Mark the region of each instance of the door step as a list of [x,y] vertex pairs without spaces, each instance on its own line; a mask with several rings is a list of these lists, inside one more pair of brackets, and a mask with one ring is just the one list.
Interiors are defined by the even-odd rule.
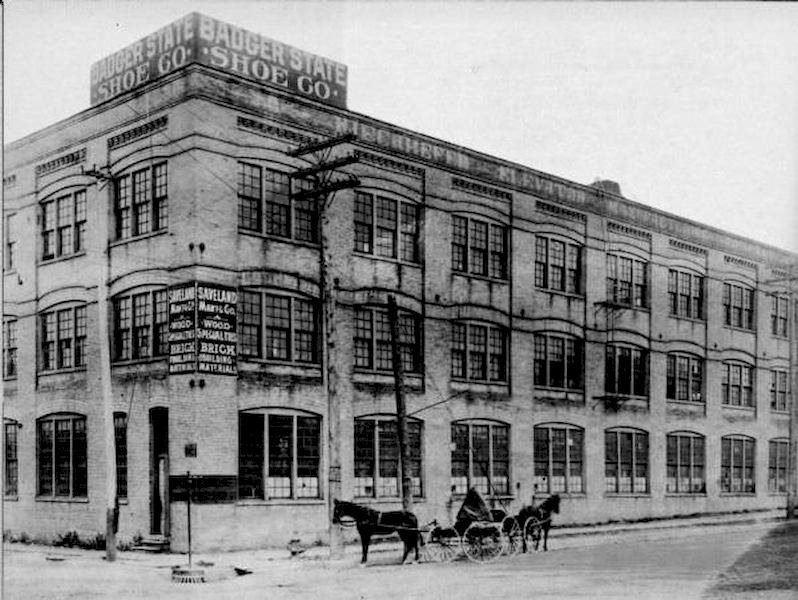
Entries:
[[135,551],[153,553],[162,553],[169,552],[170,548],[169,538],[165,536],[159,536],[155,535],[144,538],[136,545],[134,545],[131,549]]

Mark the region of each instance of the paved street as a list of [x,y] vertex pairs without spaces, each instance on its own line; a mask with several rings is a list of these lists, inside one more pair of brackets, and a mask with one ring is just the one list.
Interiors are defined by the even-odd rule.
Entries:
[[[342,561],[267,559],[264,553],[235,553],[196,557],[215,564],[206,568],[213,581],[203,584],[172,584],[170,565],[185,563],[185,557],[120,554],[119,562],[105,565],[101,553],[12,545],[5,545],[5,574],[4,597],[12,600],[114,598],[114,600],[156,598],[204,598],[245,600],[258,598],[395,599],[437,598],[465,599],[490,597],[503,598],[647,598],[700,598],[709,584],[753,543],[774,526],[770,523],[693,527],[552,539],[549,552],[501,558],[492,564],[476,565],[465,560],[447,564],[396,565],[400,555],[394,552],[374,551],[368,567],[360,568],[354,555]],[[241,577],[234,575],[233,565],[254,570],[252,574]]]

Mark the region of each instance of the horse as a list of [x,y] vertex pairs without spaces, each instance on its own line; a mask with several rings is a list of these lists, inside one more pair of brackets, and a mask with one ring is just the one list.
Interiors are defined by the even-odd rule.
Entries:
[[419,542],[421,538],[418,528],[418,522],[416,516],[411,512],[399,510],[395,511],[381,512],[371,508],[351,502],[334,499],[333,523],[340,524],[343,517],[349,517],[355,520],[361,541],[362,549],[362,555],[361,564],[365,564],[367,560],[368,550],[372,535],[387,535],[397,532],[404,545],[402,564],[404,564],[411,549],[415,549],[415,561],[419,561]]
[[[537,506],[531,505],[523,507],[515,519],[523,529],[523,552],[527,553],[527,535],[530,534],[534,543],[534,550],[537,552],[542,533],[543,541],[543,550],[547,552],[547,542],[549,530],[551,526],[552,514],[558,514],[560,505],[560,496],[556,494],[547,498]],[[530,523],[530,527],[531,531],[528,532],[527,521],[532,517],[536,518],[539,524]]]

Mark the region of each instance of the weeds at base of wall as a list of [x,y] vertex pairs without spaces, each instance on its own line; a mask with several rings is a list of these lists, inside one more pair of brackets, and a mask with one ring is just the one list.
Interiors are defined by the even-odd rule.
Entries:
[[[34,538],[25,532],[15,533],[5,528],[3,532],[3,542],[13,543],[45,545],[54,547],[77,548],[88,550],[106,550],[106,539],[103,533],[90,534],[84,537],[73,530],[58,534],[53,538]],[[117,549],[121,551],[128,551],[141,542],[143,538],[139,532],[131,538],[117,539]]]

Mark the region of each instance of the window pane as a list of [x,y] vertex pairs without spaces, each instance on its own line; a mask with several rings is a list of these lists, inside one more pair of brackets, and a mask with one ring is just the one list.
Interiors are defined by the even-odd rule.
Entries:
[[293,420],[292,416],[269,415],[269,438],[269,458],[268,497],[275,498],[290,498],[292,494],[291,478],[292,474],[293,446],[292,442]]
[[264,460],[264,416],[260,414],[239,413],[239,486],[238,493],[240,498],[264,498],[263,474]]

